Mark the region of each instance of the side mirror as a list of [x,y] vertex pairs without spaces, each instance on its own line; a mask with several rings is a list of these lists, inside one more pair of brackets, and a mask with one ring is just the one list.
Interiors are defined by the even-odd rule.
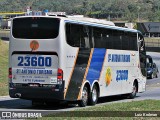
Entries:
[[142,47],[141,46],[140,51],[144,51],[144,48]]
[[138,41],[139,45],[140,51],[144,51],[144,41],[140,40]]

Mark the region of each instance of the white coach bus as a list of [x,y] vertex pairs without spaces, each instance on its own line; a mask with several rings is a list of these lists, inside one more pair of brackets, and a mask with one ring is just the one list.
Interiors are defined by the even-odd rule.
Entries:
[[118,95],[124,94],[131,98],[135,97],[137,92],[141,92],[145,91],[146,79],[146,54],[144,40],[140,32],[136,30],[114,26],[113,22],[107,22],[107,21],[85,18],[49,16],[25,16],[21,17],[15,17],[12,21],[10,37],[9,58],[9,93],[10,97],[32,100],[33,103],[43,102],[47,104],[51,102],[67,101],[76,102],[81,106],[91,105],[95,105],[99,97]]

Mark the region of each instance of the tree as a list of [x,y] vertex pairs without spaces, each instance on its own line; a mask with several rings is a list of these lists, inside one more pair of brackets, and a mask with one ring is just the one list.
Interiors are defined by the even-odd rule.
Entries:
[[0,0],[0,11],[3,12],[11,12],[22,11],[26,11],[26,6],[31,6],[32,10],[36,10],[37,11],[47,9],[54,12],[57,11],[65,12],[68,14],[80,14],[92,17],[106,19],[109,17],[113,20],[119,20],[136,21],[140,20],[141,21],[145,20],[146,21],[160,21],[159,17],[160,5],[160,1],[158,0],[98,0],[100,1],[94,0]]

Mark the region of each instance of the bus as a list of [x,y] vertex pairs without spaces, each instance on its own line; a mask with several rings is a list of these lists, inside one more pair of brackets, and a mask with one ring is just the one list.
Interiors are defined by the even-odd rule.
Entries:
[[120,27],[115,26],[113,22],[83,17],[59,16],[25,16],[13,18],[11,24],[9,51],[9,93],[10,97],[31,100],[33,105],[37,103],[46,103],[44,104],[57,103],[62,101],[71,102],[76,102],[79,106],[84,107],[88,105],[95,105],[97,102],[99,97],[118,95],[125,95],[129,98],[134,98],[138,92],[144,92],[146,84],[146,53],[144,40],[142,34],[137,30]]

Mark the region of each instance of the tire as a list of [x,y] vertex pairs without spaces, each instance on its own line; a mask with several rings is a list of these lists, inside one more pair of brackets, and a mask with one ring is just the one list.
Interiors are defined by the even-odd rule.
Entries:
[[85,85],[82,91],[82,98],[78,103],[79,106],[82,107],[83,107],[87,106],[88,102],[89,94],[88,89]]
[[97,103],[99,94],[98,89],[96,85],[94,85],[90,94],[89,101],[89,105],[95,105]]
[[132,89],[132,93],[129,94],[129,98],[132,99],[136,97],[137,92],[138,88],[136,82],[134,82],[133,85]]
[[151,75],[151,79],[155,78],[154,77],[153,72]]
[[158,78],[157,72],[156,74],[156,78]]

